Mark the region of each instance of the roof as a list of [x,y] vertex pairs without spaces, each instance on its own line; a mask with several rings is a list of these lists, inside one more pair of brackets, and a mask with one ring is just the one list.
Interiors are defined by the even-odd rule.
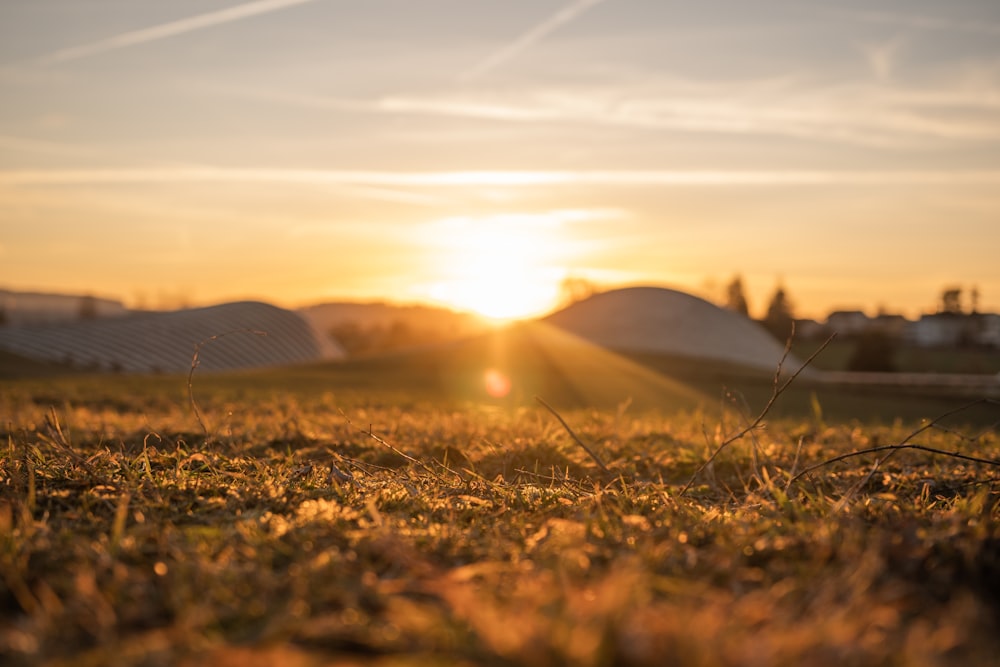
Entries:
[[265,303],[248,301],[171,312],[141,313],[123,317],[47,325],[0,328],[0,348],[30,359],[68,363],[74,366],[126,372],[183,372],[190,369],[197,348],[199,370],[229,370],[286,365],[344,357],[344,352],[336,342],[322,334],[297,314]]
[[726,310],[695,296],[671,289],[651,287],[635,287],[604,292],[572,305],[548,317],[545,321],[600,345],[621,351],[652,352],[735,363],[752,368],[774,370],[784,354],[784,347],[758,323],[734,311]]

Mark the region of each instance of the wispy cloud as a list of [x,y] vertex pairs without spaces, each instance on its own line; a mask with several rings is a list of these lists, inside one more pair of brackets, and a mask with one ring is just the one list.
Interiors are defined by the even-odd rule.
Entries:
[[480,77],[502,64],[516,57],[525,50],[558,28],[574,20],[584,13],[605,0],[574,0],[574,1],[546,19],[530,28],[516,39],[497,51],[462,74],[460,80],[469,81]]
[[295,6],[310,3],[317,0],[258,0],[251,2],[150,27],[123,33],[91,43],[61,49],[41,57],[35,61],[41,64],[55,64],[77,60],[98,54],[140,44],[151,42],[170,37],[281,10]]
[[894,45],[888,44],[869,56],[877,81],[845,82],[822,84],[792,77],[708,83],[669,78],[635,87],[614,84],[567,88],[527,88],[490,92],[451,92],[385,96],[368,99],[326,97],[321,95],[261,89],[206,87],[210,92],[264,102],[335,112],[438,116],[516,123],[569,123],[621,127],[642,131],[647,130],[772,136],[874,147],[927,148],[958,142],[1000,141],[1000,70],[984,66],[947,71],[931,82],[893,83]]
[[6,135],[0,135],[0,148],[6,151],[61,156],[90,156],[102,153],[98,149],[86,146]]
[[992,35],[1000,35],[1000,24],[993,22],[965,20],[949,18],[942,18],[916,14],[900,14],[872,11],[862,11],[835,9],[822,9],[817,11],[857,21],[901,27]]
[[1000,185],[1000,170],[612,170],[564,171],[423,171],[411,172],[208,167],[179,168],[46,170],[0,170],[0,187],[93,185],[97,184],[228,183],[345,186],[368,188],[405,188],[594,186],[631,187],[654,186],[699,187],[735,186],[761,187],[805,185],[816,186],[855,185]]
[[902,40],[896,39],[881,44],[865,46],[862,50],[866,60],[875,78],[880,81],[887,81],[891,79],[898,62],[899,54],[902,47]]

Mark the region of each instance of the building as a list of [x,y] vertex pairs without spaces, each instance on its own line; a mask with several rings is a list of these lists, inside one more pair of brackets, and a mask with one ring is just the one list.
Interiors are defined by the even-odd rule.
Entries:
[[905,339],[910,343],[924,347],[952,347],[966,345],[978,345],[994,347],[1000,347],[1000,314],[969,314],[942,312],[922,316],[920,320],[909,324],[906,329]]
[[843,310],[831,312],[828,316],[826,322],[826,328],[839,336],[849,336],[861,334],[867,330],[871,323],[871,319],[863,312],[859,310]]

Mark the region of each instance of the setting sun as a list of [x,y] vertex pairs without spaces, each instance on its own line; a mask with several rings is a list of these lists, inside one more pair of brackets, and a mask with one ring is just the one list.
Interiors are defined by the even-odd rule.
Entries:
[[595,0],[341,3],[316,0],[215,0],[211,2],[100,2],[83,16],[74,0],[0,2],[0,94],[12,103],[0,106],[0,288],[24,292],[92,292],[140,310],[255,299],[290,308],[323,302],[368,301],[446,306],[503,321],[542,315],[558,305],[562,280],[580,277],[603,289],[639,284],[670,285],[721,302],[731,276],[742,276],[753,316],[762,316],[778,282],[789,289],[799,317],[817,318],[836,310],[884,310],[914,318],[934,310],[939,292],[953,285],[976,291],[979,311],[1000,311],[1000,271],[996,269],[1000,207],[1000,3],[966,0],[948,2],[668,3]]
[[566,242],[560,235],[562,223],[573,216],[573,212],[556,211],[536,214],[506,214],[475,218],[460,217],[441,220],[435,224],[436,237],[440,239],[443,251],[441,273],[446,278],[430,286],[428,295],[435,300],[456,308],[472,311],[496,320],[518,319],[542,314],[556,306],[560,281],[566,274],[566,269],[558,265],[559,245]]

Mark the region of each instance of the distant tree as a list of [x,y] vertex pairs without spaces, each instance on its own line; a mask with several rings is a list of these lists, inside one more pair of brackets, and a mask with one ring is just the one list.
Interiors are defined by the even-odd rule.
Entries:
[[791,336],[794,326],[793,308],[783,287],[779,286],[775,292],[768,307],[767,312],[762,322],[765,328],[781,341],[785,341]]
[[971,291],[971,313],[974,315],[978,314],[978,311],[980,294],[978,286],[974,286]]
[[80,298],[78,309],[78,318],[81,320],[89,320],[96,319],[98,315],[98,307],[96,298],[90,295],[87,295]]
[[731,310],[741,314],[745,316],[749,316],[749,310],[747,301],[745,296],[743,282],[740,275],[736,275],[727,286],[727,296],[726,307]]
[[941,298],[941,313],[958,314],[962,314],[961,299],[962,288],[951,287],[942,291]]
[[585,278],[577,276],[567,276],[560,282],[559,291],[560,294],[559,299],[560,304],[565,307],[577,302],[582,301],[592,296],[598,291],[596,285],[591,281]]
[[868,330],[859,336],[854,350],[848,362],[847,369],[851,371],[874,372],[893,372],[897,370],[894,359],[896,352],[896,341],[886,332],[878,330]]

